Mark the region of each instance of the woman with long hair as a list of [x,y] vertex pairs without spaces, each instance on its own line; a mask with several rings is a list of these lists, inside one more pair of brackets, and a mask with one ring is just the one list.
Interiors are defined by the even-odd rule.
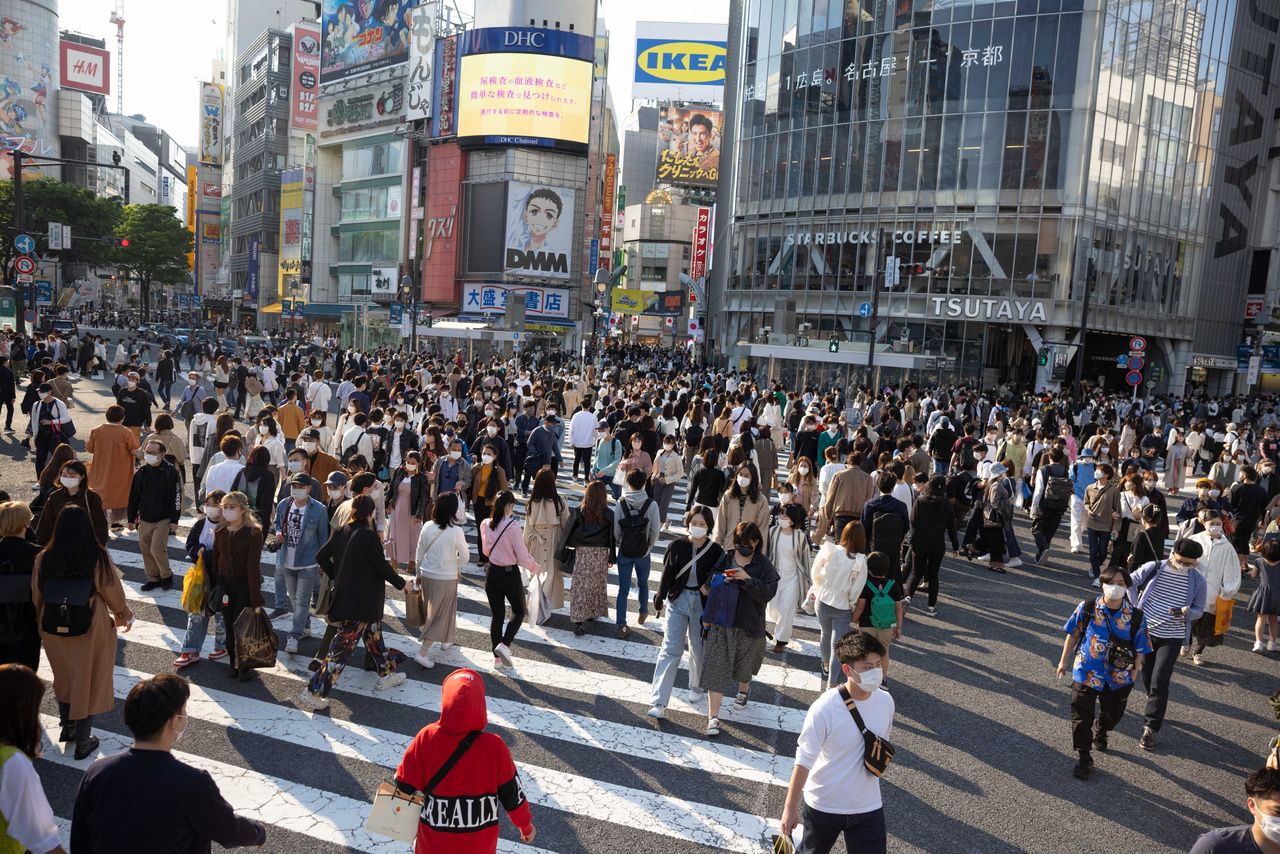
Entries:
[[835,642],[851,629],[853,610],[860,596],[868,575],[865,554],[867,550],[866,538],[861,522],[855,519],[847,523],[841,532],[839,542],[825,541],[811,564],[812,587],[805,603],[805,610],[816,614],[820,628],[820,664],[824,681],[833,686],[840,683],[842,673],[834,655]]
[[227,630],[226,647],[231,665],[231,676],[246,682],[252,674],[252,669],[240,670],[237,666],[237,641],[234,629],[238,617],[245,608],[262,609],[260,562],[263,543],[262,530],[245,493],[232,491],[222,498],[221,509],[223,525],[215,531],[213,548],[206,563],[206,575],[212,565],[213,572],[208,589],[220,584],[224,593],[224,603],[221,610]]
[[69,506],[77,506],[88,512],[94,535],[98,543],[105,546],[109,537],[108,521],[99,495],[88,487],[88,471],[84,463],[73,459],[64,464],[59,472],[58,485],[49,495],[41,511],[36,530],[36,541],[43,545],[48,544],[53,534],[56,522],[62,510]]
[[[542,593],[546,595],[550,609],[555,610],[563,607],[565,596],[564,578],[556,554],[571,516],[567,502],[558,494],[555,472],[550,466],[543,466],[535,476],[532,494],[526,509],[523,537],[529,554],[548,571],[538,580]],[[537,613],[534,622],[543,623],[549,614]],[[534,590],[530,601],[537,601],[533,598],[540,591]]]
[[414,659],[425,668],[432,668],[431,647],[438,642],[444,650],[452,647],[456,639],[457,591],[460,569],[469,559],[469,548],[462,525],[466,522],[460,495],[453,491],[446,491],[437,496],[430,521],[423,526],[416,546],[416,571],[426,607],[426,621],[420,632],[420,648]]
[[816,516],[819,503],[819,495],[818,480],[815,473],[813,461],[806,456],[799,456],[786,481],[794,487],[795,501],[805,513],[807,518],[811,520]]
[[59,842],[58,826],[32,762],[42,752],[42,731],[39,714],[45,687],[33,669],[21,664],[2,664],[0,668],[0,791],[6,794],[0,802],[0,851],[30,851],[42,854],[67,854]]
[[275,496],[277,489],[277,469],[272,463],[270,452],[266,447],[259,445],[249,451],[246,465],[236,476],[232,486],[232,491],[237,491],[245,494],[253,511],[259,527],[270,527],[273,519],[276,503]]
[[727,551],[733,548],[734,532],[740,522],[750,522],[755,524],[759,530],[768,530],[770,508],[768,500],[760,490],[757,472],[754,466],[746,461],[736,468],[732,482],[720,500],[717,511],[715,530],[717,543]]
[[[127,633],[133,622],[119,574],[94,534],[89,514],[80,506],[67,506],[59,513],[51,540],[36,558],[32,580],[32,595],[46,655],[54,676],[53,683],[62,729],[59,742],[75,741],[75,759],[84,759],[96,750],[99,740],[91,735],[93,716],[111,711],[114,706],[113,671],[116,654],[115,627],[122,627]],[[44,614],[48,601],[61,602],[55,614]]]
[[574,580],[571,593],[570,618],[575,627],[575,635],[585,635],[584,622],[607,616],[608,610],[607,580],[608,566],[615,561],[615,542],[612,515],[609,511],[606,486],[597,480],[587,485],[580,506],[573,511],[565,538],[565,547],[560,556],[562,561],[572,560]]
[[403,565],[410,576],[416,572],[416,554],[422,530],[430,509],[431,482],[428,473],[424,470],[422,456],[416,449],[407,452],[401,462],[392,473],[387,492],[387,534],[386,549],[389,559],[398,570]]
[[[481,542],[488,556],[489,564],[486,574],[485,590],[491,612],[490,634],[495,658],[495,667],[514,667],[511,646],[526,614],[525,589],[520,571],[523,566],[536,577],[545,571],[526,549],[520,524],[514,517],[515,497],[508,489],[496,496],[489,518],[480,526]],[[505,621],[507,603],[511,605],[512,618],[509,622]]]
[[56,446],[51,453],[49,459],[39,477],[37,495],[30,504],[30,508],[34,516],[38,517],[49,496],[59,485],[59,479],[63,467],[66,463],[76,459],[76,453],[70,444],[63,443]]
[[909,605],[922,580],[928,585],[928,598],[924,613],[928,616],[936,616],[940,565],[946,550],[946,536],[950,537],[953,552],[959,553],[959,544],[955,514],[946,494],[946,478],[936,474],[928,480],[924,493],[916,503],[912,519],[910,539],[911,568],[905,589]]
[[388,562],[373,520],[375,506],[372,497],[362,494],[353,499],[351,521],[335,532],[317,554],[317,561],[323,573],[335,582],[328,619],[336,628],[326,654],[306,687],[297,697],[299,705],[315,710],[328,706],[328,696],[357,644],[362,642],[375,663],[379,676],[375,690],[386,690],[404,681],[407,674],[396,669],[406,658],[401,651],[385,648],[380,627],[385,604],[385,584],[390,584],[402,591],[407,583]]

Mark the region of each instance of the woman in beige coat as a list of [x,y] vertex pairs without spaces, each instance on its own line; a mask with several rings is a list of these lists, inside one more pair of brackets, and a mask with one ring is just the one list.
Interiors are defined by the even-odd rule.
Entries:
[[[40,633],[53,675],[53,688],[58,704],[62,728],[59,742],[75,741],[75,759],[83,759],[96,751],[99,740],[91,735],[93,716],[109,712],[114,708],[113,671],[117,649],[115,627],[123,627],[127,633],[133,621],[118,573],[96,538],[88,513],[79,506],[67,506],[58,517],[51,542],[37,555],[32,576],[32,599],[41,628]],[[44,631],[46,592],[72,602],[76,584],[91,579],[93,591],[88,595],[91,614],[87,631],[74,637]],[[73,617],[78,609],[70,608]]]
[[742,463],[736,470],[734,478],[723,495],[717,509],[715,523],[715,541],[727,552],[734,550],[734,531],[739,522],[752,522],[763,532],[769,529],[770,507],[767,498],[761,491],[754,466],[749,463]]
[[555,474],[550,466],[543,466],[535,476],[532,494],[527,509],[524,527],[524,540],[526,547],[537,563],[549,570],[540,578],[534,579],[534,584],[540,584],[545,591],[551,610],[563,608],[565,589],[564,578],[560,565],[555,556],[566,531],[570,516],[568,505],[559,495],[556,487]]

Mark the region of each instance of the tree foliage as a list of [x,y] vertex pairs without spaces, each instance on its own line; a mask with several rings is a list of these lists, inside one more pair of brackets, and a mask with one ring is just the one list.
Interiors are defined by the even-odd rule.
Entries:
[[128,239],[129,245],[116,250],[115,264],[123,274],[139,283],[144,319],[149,314],[151,289],[153,285],[174,284],[187,281],[190,274],[187,264],[187,256],[192,248],[192,236],[169,206],[150,204],[125,206],[116,230],[116,237]]
[[[113,263],[115,250],[110,240],[118,228],[123,208],[119,200],[99,198],[87,189],[50,178],[36,178],[23,180],[24,220],[23,233],[31,234],[36,240],[36,254],[43,258],[55,258],[64,263],[104,266]],[[12,263],[18,254],[13,245],[13,239],[18,233],[14,187],[12,181],[2,181],[0,185],[0,216],[4,237],[0,252],[6,284],[11,284]],[[72,227],[72,248],[50,252],[47,243],[48,222],[56,222]]]

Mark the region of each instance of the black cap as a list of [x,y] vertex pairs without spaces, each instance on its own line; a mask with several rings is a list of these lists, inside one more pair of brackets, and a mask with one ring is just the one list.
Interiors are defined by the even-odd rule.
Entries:
[[1200,543],[1194,540],[1186,538],[1182,538],[1177,540],[1174,544],[1172,554],[1191,560],[1199,560],[1203,555],[1203,548]]
[[311,476],[303,472],[298,472],[291,477],[289,482],[292,485],[302,486],[310,488],[315,482]]

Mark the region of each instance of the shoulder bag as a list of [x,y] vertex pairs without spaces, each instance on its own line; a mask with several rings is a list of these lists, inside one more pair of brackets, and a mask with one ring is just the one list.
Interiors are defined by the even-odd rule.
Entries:
[[888,769],[896,750],[888,740],[870,731],[866,726],[847,687],[842,685],[839,689],[839,693],[864,739],[864,766],[869,773],[878,778]]
[[372,807],[365,828],[371,832],[404,842],[416,841],[421,812],[427,799],[482,733],[477,730],[468,733],[425,786],[421,795],[403,792],[395,782],[388,780],[381,783],[374,796]]

